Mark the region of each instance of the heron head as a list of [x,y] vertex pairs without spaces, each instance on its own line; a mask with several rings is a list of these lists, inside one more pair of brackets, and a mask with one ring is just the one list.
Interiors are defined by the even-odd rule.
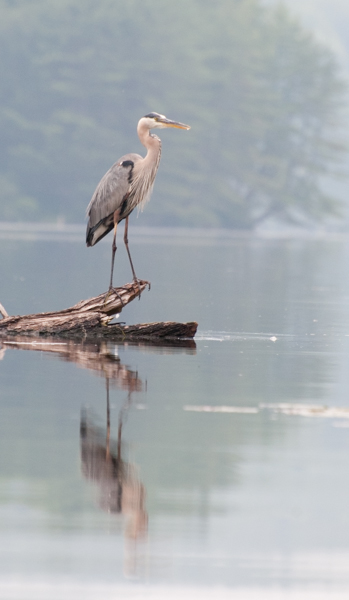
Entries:
[[143,117],[140,122],[150,129],[159,128],[159,129],[172,127],[173,128],[178,128],[188,130],[190,129],[190,126],[176,121],[171,120],[166,117],[165,116],[155,112],[151,112]]

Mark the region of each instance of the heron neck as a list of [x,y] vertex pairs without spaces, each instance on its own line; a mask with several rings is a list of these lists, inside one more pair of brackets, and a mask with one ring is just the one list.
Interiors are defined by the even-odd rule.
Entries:
[[161,140],[155,135],[151,135],[148,128],[141,125],[137,129],[138,135],[140,140],[142,144],[147,150],[147,154],[144,160],[147,161],[151,161],[157,158],[161,149]]

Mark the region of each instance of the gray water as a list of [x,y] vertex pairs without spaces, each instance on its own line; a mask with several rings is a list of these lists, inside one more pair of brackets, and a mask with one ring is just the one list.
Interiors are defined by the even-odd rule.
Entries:
[[[119,319],[131,323],[160,320],[199,321],[195,345],[158,347],[144,344],[35,343],[2,342],[0,354],[0,598],[22,599],[99,598],[179,598],[296,599],[348,598],[349,588],[349,325],[348,241],[344,237],[317,239],[268,239],[233,236],[219,232],[214,235],[154,235],[133,230],[130,239],[137,275],[150,280],[153,288],[125,309]],[[0,301],[11,315],[64,308],[107,289],[111,240],[86,250],[80,230],[65,236],[53,232],[23,235],[0,230]],[[125,252],[119,243],[114,283],[131,281]],[[110,412],[110,443],[106,433],[108,400]]]

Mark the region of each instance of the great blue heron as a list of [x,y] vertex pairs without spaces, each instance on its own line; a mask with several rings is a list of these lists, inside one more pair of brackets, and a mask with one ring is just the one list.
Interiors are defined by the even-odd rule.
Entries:
[[114,233],[112,247],[112,255],[110,281],[109,289],[112,289],[113,272],[116,246],[117,225],[125,219],[124,241],[130,262],[134,281],[138,282],[133,265],[128,244],[128,217],[135,207],[144,205],[149,199],[151,194],[161,155],[161,140],[154,134],[150,134],[150,129],[171,127],[189,130],[190,126],[168,119],[163,115],[153,112],[141,118],[138,123],[137,132],[140,140],[147,150],[145,158],[137,154],[133,153],[122,156],[109,170],[100,181],[87,208],[87,214],[89,218],[86,235],[86,243],[88,247],[94,245],[114,228]]

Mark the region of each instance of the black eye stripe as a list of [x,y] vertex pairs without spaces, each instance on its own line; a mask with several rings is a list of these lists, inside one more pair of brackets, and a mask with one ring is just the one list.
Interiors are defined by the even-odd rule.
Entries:
[[153,112],[151,113],[150,113],[144,116],[144,118],[149,118],[158,119],[159,117],[163,117],[163,115],[158,114],[160,113]]

